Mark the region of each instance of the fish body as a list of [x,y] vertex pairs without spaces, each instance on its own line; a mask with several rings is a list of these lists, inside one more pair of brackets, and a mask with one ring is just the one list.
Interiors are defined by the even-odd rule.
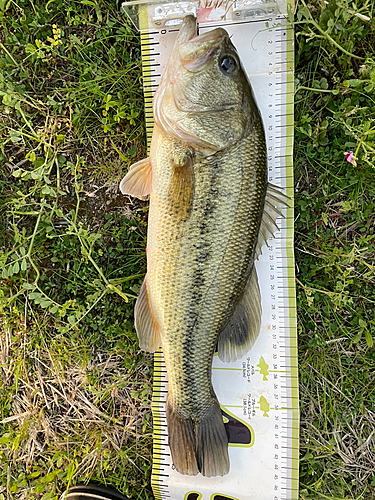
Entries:
[[200,472],[206,476],[226,475],[229,471],[228,442],[219,403],[211,383],[211,367],[215,346],[222,361],[233,361],[244,355],[251,347],[259,332],[261,314],[260,295],[254,262],[267,238],[277,229],[275,219],[280,214],[279,207],[284,203],[278,190],[267,183],[266,145],[262,121],[248,81],[236,51],[226,31],[219,28],[196,37],[196,19],[188,15],[184,21],[163,78],[154,98],[155,125],[149,158],[134,165],[121,183],[122,192],[141,197],[150,196],[147,254],[147,274],[135,306],[135,324],[142,349],[152,352],[162,345],[167,371],[169,388],[166,407],[170,449],[175,468],[183,474],[194,475]]

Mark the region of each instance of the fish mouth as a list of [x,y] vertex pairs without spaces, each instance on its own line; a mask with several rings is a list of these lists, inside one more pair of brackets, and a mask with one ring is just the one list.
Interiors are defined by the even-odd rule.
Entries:
[[229,37],[228,33],[223,28],[217,28],[208,32],[198,35],[197,34],[197,22],[195,16],[186,16],[182,25],[179,38],[179,56],[181,64],[190,71],[197,71],[203,67],[225,38]]
[[196,36],[197,36],[197,18],[192,15],[188,15],[184,17],[183,22],[180,28],[177,40],[181,44],[190,40]]

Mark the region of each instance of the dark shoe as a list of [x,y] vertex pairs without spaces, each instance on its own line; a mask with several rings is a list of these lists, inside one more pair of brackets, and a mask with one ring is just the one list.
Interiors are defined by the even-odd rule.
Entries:
[[63,494],[60,500],[129,500],[129,499],[113,488],[93,483],[90,483],[86,485],[83,484],[70,487],[67,492]]

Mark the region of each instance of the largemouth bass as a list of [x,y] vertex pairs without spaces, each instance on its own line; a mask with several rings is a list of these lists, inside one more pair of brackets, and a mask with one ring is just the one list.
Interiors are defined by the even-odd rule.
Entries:
[[277,230],[276,220],[287,198],[275,187],[267,183],[266,143],[261,117],[237,52],[224,29],[218,28],[197,36],[196,18],[187,15],[182,25],[164,75],[154,97],[153,104],[155,125],[149,157],[133,165],[121,183],[121,192],[143,199],[150,197],[147,254],[147,273],[135,306],[135,324],[141,348],[152,353],[162,345],[167,371],[169,387],[166,408],[170,450],[176,470],[187,475],[223,476],[229,472],[228,440],[219,403],[211,383],[211,363],[216,345],[220,359],[233,362],[248,352],[258,336],[261,319],[261,299],[254,263],[267,239]]

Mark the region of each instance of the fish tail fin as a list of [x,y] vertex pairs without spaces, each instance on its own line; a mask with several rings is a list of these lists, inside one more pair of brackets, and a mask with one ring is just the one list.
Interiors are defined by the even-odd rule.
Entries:
[[199,418],[196,424],[196,438],[197,448],[196,452],[198,467],[202,475],[207,477],[220,476],[226,475],[229,471],[228,439],[224,424],[220,407],[217,401],[207,409],[203,418]]
[[229,472],[228,439],[225,429],[219,404],[215,402],[208,407],[203,417],[195,418],[189,415],[187,411],[182,412],[174,408],[167,399],[167,405],[166,409],[168,426],[169,442],[173,463],[177,471],[186,475],[196,475],[199,471],[203,475],[208,477],[217,476],[223,476]]
[[168,396],[166,407],[166,412],[168,428],[169,444],[173,463],[177,471],[186,475],[195,475],[199,472],[195,453],[196,443],[193,420],[190,416],[179,411],[172,405]]

